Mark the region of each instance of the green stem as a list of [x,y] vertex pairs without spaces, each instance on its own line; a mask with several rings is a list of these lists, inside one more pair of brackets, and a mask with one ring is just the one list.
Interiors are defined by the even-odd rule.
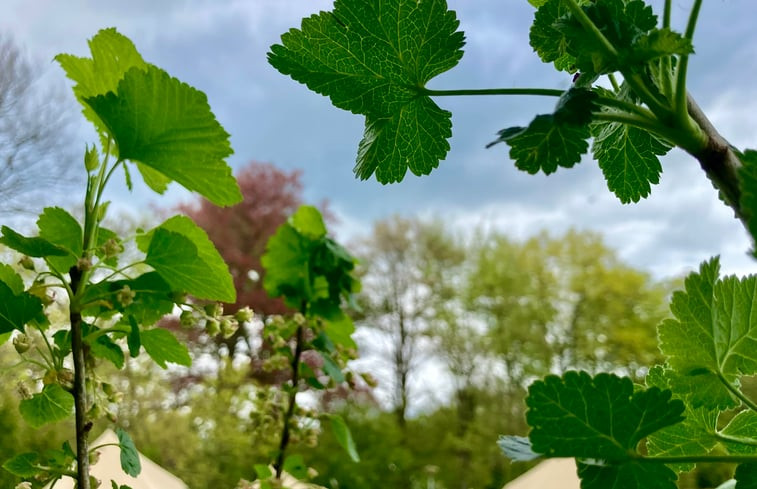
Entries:
[[621,112],[600,112],[594,114],[594,119],[607,122],[616,122],[639,128],[665,138],[676,145],[681,136],[680,133],[661,124],[655,120],[651,120],[647,118]]
[[90,342],[108,333],[114,332],[129,333],[131,329],[126,329],[120,326],[112,326],[114,327],[100,329],[84,337],[85,342]]
[[757,455],[695,455],[689,456],[684,455],[680,456],[640,456],[632,460],[639,462],[645,462],[671,464],[688,463],[698,463],[702,462],[709,463],[757,463]]
[[657,123],[657,119],[654,113],[648,109],[639,105],[629,102],[610,97],[599,96],[596,100],[598,104],[619,109],[623,111],[635,114],[646,119],[651,123]]
[[732,442],[750,446],[757,446],[757,439],[728,435],[721,432],[716,432],[714,436],[718,439],[722,441]]
[[421,95],[432,96],[466,96],[489,95],[524,95],[545,96],[558,97],[562,96],[565,92],[564,90],[552,89],[528,88],[505,88],[483,89],[438,90],[434,90],[423,87],[416,88]]
[[[675,112],[680,124],[684,127],[690,126],[691,124],[687,108],[687,90],[686,85],[687,71],[689,56],[686,54],[680,56],[676,73]],[[684,37],[690,41],[692,41],[700,9],[702,4],[702,0],[695,0],[689,17],[687,26]]]
[[670,28],[671,20],[672,0],[665,0],[662,28]]
[[613,89],[616,93],[620,91],[620,87],[614,74],[610,72],[607,76],[613,87]]
[[757,404],[742,393],[739,389],[735,387],[729,382],[725,378],[722,373],[718,372],[718,377],[722,384],[736,397],[741,400],[743,404],[753,411],[757,413]]

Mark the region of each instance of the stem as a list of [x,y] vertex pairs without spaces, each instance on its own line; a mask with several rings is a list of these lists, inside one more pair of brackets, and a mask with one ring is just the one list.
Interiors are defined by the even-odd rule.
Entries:
[[616,122],[639,128],[664,138],[676,144],[681,138],[680,132],[658,123],[657,121],[621,112],[600,112],[594,114],[594,119],[599,121]]
[[[687,71],[689,57],[687,53],[680,56],[677,68],[676,79],[676,87],[674,108],[680,123],[685,127],[689,124],[688,104],[687,99],[688,97],[686,85]],[[692,41],[700,9],[703,0],[695,0],[689,17],[687,26],[684,37],[690,41]]]
[[616,93],[620,91],[620,87],[614,74],[610,72],[607,76],[613,87],[613,89]]
[[757,404],[746,396],[738,389],[729,382],[725,378],[721,373],[718,373],[718,378],[731,393],[740,400],[750,409],[755,412],[757,412]]
[[701,167],[714,186],[718,190],[723,201],[734,210],[736,217],[742,221],[744,226],[748,231],[747,218],[740,204],[741,194],[738,174],[742,164],[732,147],[720,134],[712,124],[693,98],[689,96],[687,100],[688,112],[693,120],[698,125],[699,139],[697,146],[690,148],[681,146],[699,161]]
[[288,408],[285,415],[282,436],[276,461],[274,467],[277,479],[281,477],[282,473],[286,450],[290,440],[290,421],[294,414],[294,410],[296,405],[296,397],[299,379],[299,364],[301,355],[303,350],[304,336],[304,327],[301,325],[297,327],[295,351],[292,362],[292,367],[293,371],[292,378],[292,391],[290,395]]
[[671,23],[672,0],[665,0],[662,28],[669,28]]
[[[82,318],[79,310],[72,305],[70,312],[72,343],[72,349],[74,368],[74,390],[76,434],[77,468],[77,488],[82,489],[90,489],[89,478],[88,434],[92,424],[87,422],[86,415],[88,410],[86,394],[86,376],[84,346],[82,336]],[[75,266],[70,269],[71,287],[77,294],[82,287],[82,272]]]
[[683,455],[681,456],[640,456],[632,460],[638,462],[646,462],[670,464],[687,463],[697,463],[701,462],[710,463],[757,463],[757,455],[695,455],[689,456]]
[[434,90],[423,87],[417,87],[416,89],[421,95],[430,96],[466,96],[489,95],[524,95],[547,96],[558,97],[562,96],[565,92],[564,90],[552,89],[528,88],[505,88],[483,89],[438,90]]
[[757,446],[757,440],[752,438],[740,437],[738,436],[728,435],[721,432],[716,432],[715,435],[716,438],[723,441],[733,442],[745,445],[752,446]]

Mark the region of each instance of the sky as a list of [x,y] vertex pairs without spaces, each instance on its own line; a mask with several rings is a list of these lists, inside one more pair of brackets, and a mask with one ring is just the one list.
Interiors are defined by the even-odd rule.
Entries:
[[[555,234],[574,228],[600,232],[623,259],[662,278],[695,269],[701,261],[719,253],[725,273],[755,273],[757,266],[747,253],[751,245],[746,232],[722,203],[694,159],[676,149],[663,159],[664,174],[649,198],[638,204],[623,205],[608,191],[597,164],[587,158],[577,167],[548,176],[526,174],[515,169],[504,145],[484,149],[500,128],[527,124],[535,114],[550,111],[555,100],[530,97],[444,97],[435,101],[453,114],[452,150],[429,177],[407,176],[401,184],[383,186],[374,180],[357,181],[351,173],[363,127],[363,118],[333,107],[327,99],[282,75],[267,64],[266,53],[287,29],[299,26],[302,17],[331,8],[332,1],[317,0],[0,0],[0,33],[7,33],[46,69],[45,79],[51,83],[67,83],[62,71],[51,59],[60,52],[89,56],[87,41],[101,28],[114,26],[133,41],[145,59],[206,93],[213,111],[230,134],[235,153],[227,162],[236,169],[253,160],[272,163],[284,169],[302,169],[306,200],[317,203],[327,198],[339,221],[336,238],[348,240],[369,231],[373,221],[393,214],[437,216],[464,230],[496,229],[522,239],[546,229]],[[691,59],[689,90],[725,137],[738,148],[757,147],[753,114],[757,113],[757,33],[752,24],[757,15],[755,0],[706,0],[694,41],[696,53]],[[428,83],[434,89],[509,87],[569,88],[571,80],[540,61],[527,44],[533,9],[526,0],[447,0],[457,14],[466,37],[465,55],[457,67]],[[130,196],[124,188],[115,188],[114,202],[139,212],[149,212],[150,206],[190,200],[192,196],[174,187],[164,199],[138,185]],[[684,25],[692,0],[673,0],[674,25]],[[83,141],[95,141],[94,135],[82,119]],[[658,13],[661,1],[652,1]]]

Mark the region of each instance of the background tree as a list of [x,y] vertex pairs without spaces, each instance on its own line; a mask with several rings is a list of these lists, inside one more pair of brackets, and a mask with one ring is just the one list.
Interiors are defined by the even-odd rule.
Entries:
[[0,34],[0,214],[33,213],[39,210],[41,201],[49,204],[51,195],[62,195],[61,190],[75,183],[81,166],[75,152],[72,143],[77,139],[72,137],[75,128],[72,116],[74,112],[60,87],[45,85],[41,78],[42,72],[23,52],[21,48],[10,38]]

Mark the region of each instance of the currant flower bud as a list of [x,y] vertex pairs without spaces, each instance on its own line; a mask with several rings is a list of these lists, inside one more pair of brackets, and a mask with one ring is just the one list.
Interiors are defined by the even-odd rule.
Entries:
[[229,317],[223,317],[220,321],[220,330],[224,337],[225,338],[229,338],[234,335],[238,328],[238,324],[237,320]]
[[109,238],[102,246],[102,251],[105,257],[108,258],[114,257],[120,254],[124,249],[121,243],[113,238]]
[[299,312],[294,314],[293,319],[295,323],[299,326],[303,326],[306,322],[306,318]]
[[187,328],[194,326],[197,322],[196,318],[192,311],[184,310],[180,316],[180,326]]
[[253,310],[250,307],[246,306],[236,311],[235,315],[235,319],[240,323],[244,323],[248,322],[252,320],[254,316]]
[[208,317],[213,318],[219,318],[223,313],[223,305],[220,303],[211,303],[213,304],[208,304],[203,307]]
[[17,384],[17,391],[22,400],[27,400],[32,398],[32,395],[29,389],[26,384],[20,381]]
[[33,271],[35,270],[35,266],[34,262],[31,257],[27,256],[23,256],[19,261],[18,264],[27,270]]
[[206,320],[205,329],[206,333],[210,336],[216,336],[221,332],[220,323],[217,319],[212,318]]
[[88,455],[89,462],[90,466],[93,465],[97,464],[100,459],[101,452],[99,451],[90,451]]
[[31,340],[26,334],[22,333],[14,337],[13,341],[13,345],[18,354],[22,354],[29,350],[31,346]]
[[124,307],[127,307],[134,302],[133,301],[136,296],[136,292],[131,290],[128,285],[124,285],[122,289],[118,292],[116,298],[119,304]]
[[71,369],[63,368],[57,372],[57,381],[63,388],[67,390],[72,391],[74,387],[74,373]]
[[92,267],[92,263],[90,259],[85,257],[82,257],[77,260],[76,268],[77,267],[80,271],[85,272],[91,269]]

